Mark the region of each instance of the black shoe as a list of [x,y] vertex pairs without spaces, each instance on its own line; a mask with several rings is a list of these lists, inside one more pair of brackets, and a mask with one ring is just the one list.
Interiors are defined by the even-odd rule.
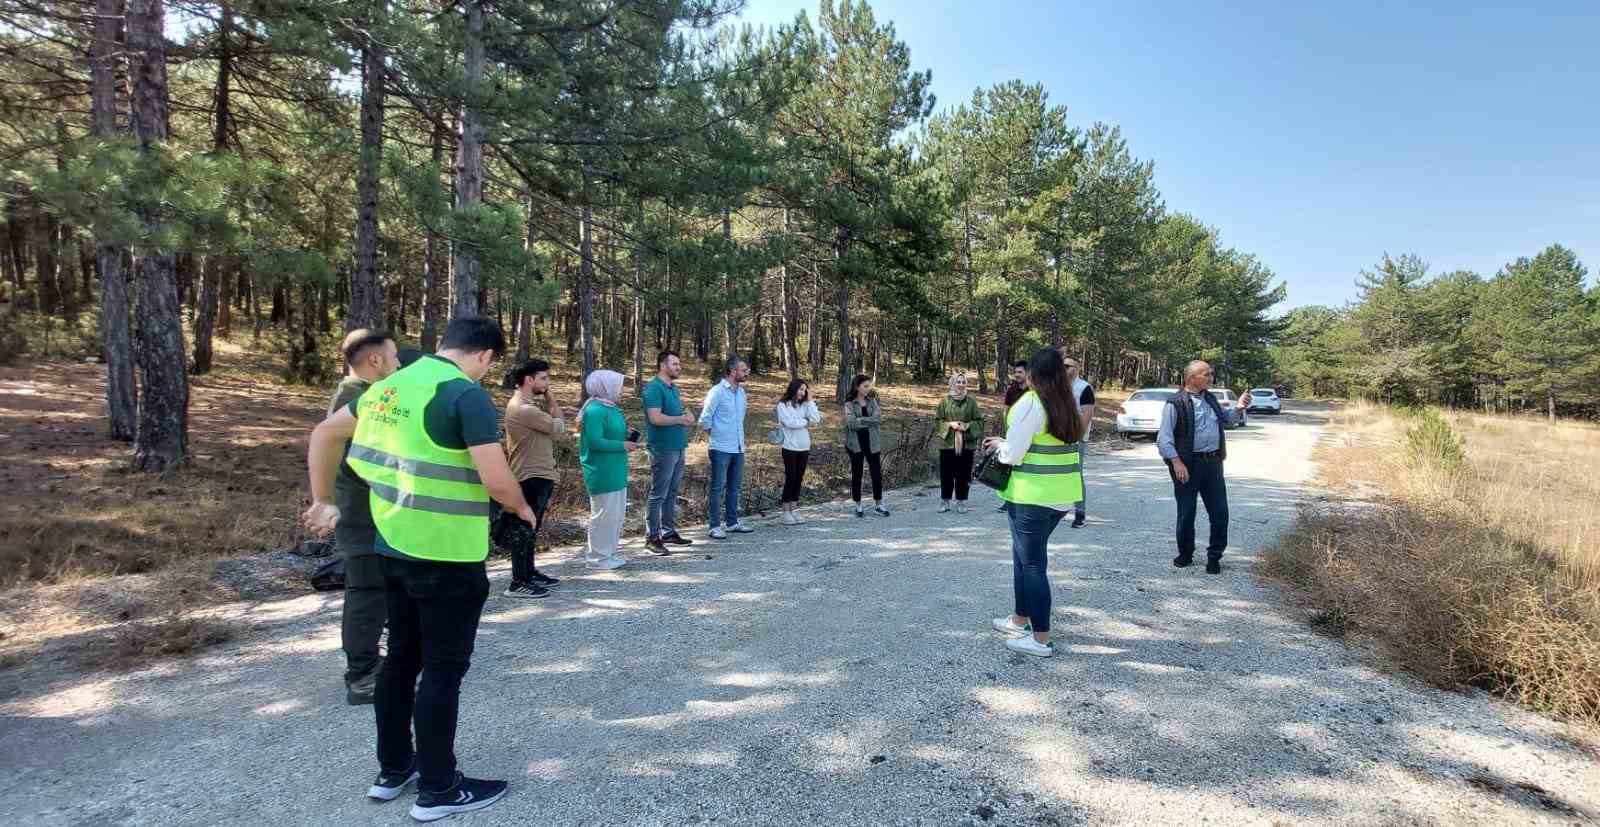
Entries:
[[693,545],[693,541],[680,535],[676,531],[662,536],[661,541],[665,544],[683,546]]
[[535,583],[514,583],[504,591],[504,596],[513,598],[528,599],[535,599],[547,597],[551,592],[542,586]]
[[529,577],[529,582],[547,588],[561,583],[560,579],[548,576],[535,569]]
[[507,782],[500,780],[469,779],[457,771],[455,784],[446,790],[434,792],[423,790],[419,791],[416,802],[409,813],[416,821],[429,822],[445,818],[453,814],[483,809],[493,804],[506,794]]
[[1220,574],[1222,570],[1219,560],[1208,560],[1205,567],[1205,572],[1208,574]]
[[367,792],[369,798],[382,801],[392,801],[403,793],[405,787],[417,781],[419,777],[418,771],[414,768],[401,772],[392,773],[384,771],[380,773]]
[[1081,528],[1085,526],[1086,518],[1082,516],[1077,516],[1071,524],[1071,528]]
[[1193,562],[1193,556],[1180,554],[1174,558],[1172,562],[1175,567],[1184,568],[1191,566]]
[[649,553],[656,556],[670,556],[672,553],[665,545],[661,538],[648,538],[645,544],[645,550]]

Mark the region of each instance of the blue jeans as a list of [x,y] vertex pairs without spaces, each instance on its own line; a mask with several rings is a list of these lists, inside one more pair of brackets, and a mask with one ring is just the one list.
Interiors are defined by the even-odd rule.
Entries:
[[647,537],[657,538],[678,534],[675,518],[677,496],[680,489],[685,466],[685,456],[682,450],[661,450],[651,449],[651,486],[647,502]]
[[744,454],[710,450],[709,454],[711,469],[708,491],[708,519],[710,527],[715,528],[724,525],[732,526],[738,523],[738,510],[744,461]]
[[1048,632],[1050,627],[1051,601],[1051,590],[1047,575],[1047,546],[1050,535],[1064,516],[1064,512],[1045,506],[1026,504],[1008,503],[1006,509],[1009,515],[1013,546],[1015,615],[1029,618],[1033,632]]

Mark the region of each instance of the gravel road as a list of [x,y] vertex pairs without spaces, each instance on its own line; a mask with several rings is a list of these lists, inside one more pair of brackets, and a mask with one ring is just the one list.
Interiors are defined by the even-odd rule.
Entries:
[[[1385,673],[1369,655],[1313,633],[1250,573],[1256,552],[1291,520],[1321,427],[1316,413],[1287,414],[1229,435],[1233,543],[1223,576],[1171,567],[1171,489],[1151,444],[1090,456],[1090,526],[1058,529],[1050,549],[1059,656],[1043,661],[1009,653],[986,624],[1010,608],[1009,536],[986,491],[976,490],[973,514],[936,514],[937,491],[896,491],[891,518],[856,519],[843,504],[814,507],[801,528],[763,522],[756,534],[697,545],[670,560],[639,559],[616,573],[585,574],[570,548],[547,564],[564,581],[555,598],[523,603],[499,597],[507,569],[500,564],[463,696],[458,753],[467,772],[513,780],[507,800],[460,822],[551,825],[1118,824],[1457,824],[1580,823],[1600,813],[1600,763],[1561,737],[1562,727],[1487,697],[1440,692]],[[266,630],[202,657],[129,674],[43,677],[13,690],[0,708],[0,808],[9,824],[407,824],[406,801],[375,805],[361,797],[373,773],[371,709],[343,707],[336,596],[312,595],[236,609]]]

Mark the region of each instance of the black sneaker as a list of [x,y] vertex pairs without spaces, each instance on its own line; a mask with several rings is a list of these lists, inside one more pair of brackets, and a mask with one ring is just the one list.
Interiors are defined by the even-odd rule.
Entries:
[[529,578],[529,582],[546,588],[557,585],[561,582],[558,578],[551,577],[535,569]]
[[504,595],[511,598],[534,599],[547,597],[551,592],[542,586],[531,583],[514,583],[504,591]]
[[506,794],[507,782],[500,780],[487,780],[467,778],[458,771],[455,784],[446,790],[434,792],[423,790],[419,791],[416,802],[410,810],[410,815],[419,822],[429,822],[445,818],[453,814],[483,809],[493,804]]
[[1188,567],[1193,564],[1193,559],[1192,555],[1186,555],[1180,554],[1174,558],[1172,562],[1175,567],[1182,568]]
[[419,779],[419,772],[414,767],[409,770],[393,773],[385,771],[381,772],[366,793],[369,798],[382,801],[391,801],[400,796],[406,787]]
[[693,545],[693,541],[680,535],[676,531],[662,536],[661,541],[667,545],[673,545],[684,546]]
[[1220,574],[1222,570],[1219,560],[1208,560],[1205,567],[1205,572],[1208,574]]
[[1076,516],[1071,525],[1072,528],[1080,528],[1084,527],[1086,520],[1084,516]]
[[649,553],[656,556],[670,556],[672,553],[665,545],[662,539],[658,537],[647,538],[645,545],[645,550]]

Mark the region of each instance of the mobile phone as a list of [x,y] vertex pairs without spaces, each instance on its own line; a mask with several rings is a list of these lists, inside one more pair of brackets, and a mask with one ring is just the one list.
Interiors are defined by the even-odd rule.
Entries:
[[639,441],[640,435],[640,431],[636,430],[630,430],[626,441],[635,442]]

